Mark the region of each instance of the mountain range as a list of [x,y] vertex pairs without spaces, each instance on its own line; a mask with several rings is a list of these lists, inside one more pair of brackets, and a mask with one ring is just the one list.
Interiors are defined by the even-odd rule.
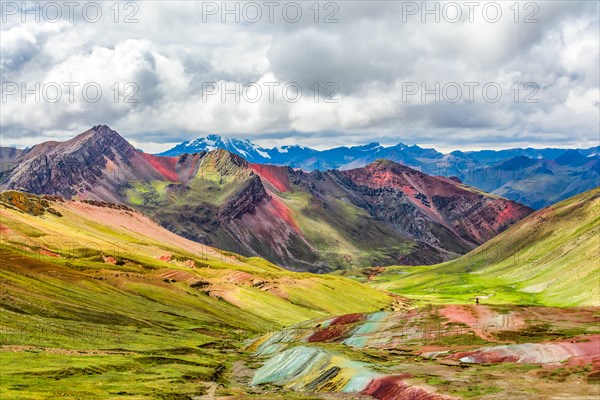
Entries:
[[[0,183],[0,351],[2,359],[1,398],[45,398],[270,399],[360,398],[446,400],[476,398],[547,399],[550,392],[557,398],[595,398],[600,375],[599,288],[600,187],[537,211],[463,183],[456,177],[432,176],[391,160],[378,159],[362,167],[313,171],[251,162],[227,150],[217,148],[178,156],[153,156],[136,149],[111,128],[100,124],[65,142],[46,142],[25,150],[1,149]],[[566,151],[552,159],[553,164],[585,167],[589,161],[580,152]],[[531,167],[529,157],[519,156],[503,166],[508,170]],[[288,269],[327,272],[331,274],[312,274]]]
[[189,239],[247,256],[259,256],[291,269],[318,272],[369,265],[414,264],[431,264],[456,258],[495,236],[533,211],[529,207],[497,196],[488,194],[453,179],[431,176],[389,160],[378,160],[364,167],[342,171],[336,170],[306,172],[288,167],[251,163],[236,154],[220,149],[176,156],[155,156],[137,150],[115,131],[104,125],[99,125],[65,142],[47,142],[10,156],[13,167],[3,171],[0,177],[0,189],[19,190],[34,194],[58,195],[68,199],[92,200],[126,204],[143,212],[171,231]]
[[246,140],[224,138],[218,135],[210,135],[184,142],[159,155],[175,156],[219,149],[224,149],[241,156],[250,162],[289,166],[309,171],[335,169],[346,170],[365,166],[378,159],[385,159],[398,162],[431,175],[440,175],[448,177],[457,177],[464,183],[521,203],[535,209],[542,208],[600,185],[600,146],[583,149],[570,149],[548,148],[543,149],[521,148],[503,150],[457,151],[445,154],[430,148],[400,144],[386,147],[378,143],[349,147],[339,147],[321,151],[296,145],[270,148],[265,148]]
[[572,306],[600,306],[600,270],[598,260],[600,252],[600,188],[595,188],[532,214],[470,253],[452,261],[435,266],[419,267],[408,270],[403,267],[390,267],[373,281],[373,285],[407,296],[413,295],[417,298],[460,299],[467,301],[477,295],[497,303],[511,303],[515,302],[550,305],[563,307]]

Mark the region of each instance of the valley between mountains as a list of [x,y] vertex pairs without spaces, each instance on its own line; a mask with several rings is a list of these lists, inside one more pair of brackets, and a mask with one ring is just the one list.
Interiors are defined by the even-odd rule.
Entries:
[[460,179],[428,175],[396,162],[380,159],[360,168],[308,172],[295,168],[254,163],[223,149],[173,156],[155,156],[138,151],[108,126],[98,125],[66,142],[46,142],[25,150],[1,150],[3,169],[0,178],[0,233],[2,257],[0,276],[0,396],[4,399],[196,399],[596,399],[600,393],[600,187],[584,191],[539,211],[462,183]]

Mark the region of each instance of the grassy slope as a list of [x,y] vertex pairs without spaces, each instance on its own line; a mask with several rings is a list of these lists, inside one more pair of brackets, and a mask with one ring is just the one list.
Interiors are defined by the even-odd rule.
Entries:
[[[0,324],[1,332],[0,397],[5,398],[46,398],[65,393],[66,398],[111,398],[121,392],[130,394],[130,398],[181,398],[202,393],[203,381],[223,381],[222,374],[241,355],[237,353],[243,338],[308,319],[351,312],[377,310],[391,304],[387,295],[347,279],[289,272],[261,259],[235,256],[180,238],[133,211],[112,209],[84,204],[51,202],[49,206],[63,215],[58,216],[48,212],[35,216],[0,203],[3,267],[0,273]],[[171,261],[161,261],[160,256],[170,256]]]
[[596,188],[535,213],[474,251],[458,259],[438,265],[423,267],[391,267],[375,279],[373,285],[410,297],[441,302],[472,302],[475,296],[492,295],[485,302],[553,305],[558,306],[589,305],[600,305],[600,188]]
[[[365,210],[333,197],[329,197],[329,206],[325,209],[320,201],[312,201],[308,193],[300,191],[285,193],[276,193],[285,204],[291,209],[294,219],[307,239],[311,243],[319,250],[322,261],[326,261],[335,268],[351,268],[355,266],[371,265],[373,262],[383,264],[393,262],[398,256],[409,252],[414,243],[407,238],[403,243],[397,239],[401,236],[385,225],[373,224],[373,219]],[[344,260],[343,255],[350,256]]]
[[185,196],[170,196],[165,192],[168,182],[162,181],[145,182],[135,181],[130,182],[130,187],[123,190],[124,198],[130,203],[136,205],[177,207],[186,204],[205,204],[215,206],[221,206],[227,198],[239,190],[240,186],[251,177],[250,172],[235,164],[232,159],[232,155],[225,151],[215,151],[202,158],[196,174],[188,184],[191,191]]

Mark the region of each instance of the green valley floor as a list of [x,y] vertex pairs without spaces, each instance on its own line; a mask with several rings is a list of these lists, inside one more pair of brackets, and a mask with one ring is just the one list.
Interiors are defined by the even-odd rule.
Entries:
[[[600,393],[600,310],[594,285],[587,282],[600,272],[592,254],[598,230],[598,189],[536,213],[468,255],[448,263],[429,267],[401,267],[346,271],[339,276],[289,272],[260,258],[246,258],[181,238],[128,207],[96,202],[74,202],[7,191],[0,196],[0,226],[3,266],[0,272],[0,398],[5,399],[370,399],[596,399]],[[487,247],[497,245],[508,249],[495,259],[482,258]],[[532,256],[531,245],[540,250],[537,258]]]

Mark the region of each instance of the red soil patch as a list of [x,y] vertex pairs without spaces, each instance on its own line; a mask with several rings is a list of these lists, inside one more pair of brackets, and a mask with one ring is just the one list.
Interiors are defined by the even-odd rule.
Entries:
[[526,326],[523,318],[515,313],[501,314],[491,308],[481,305],[446,305],[438,312],[441,316],[446,318],[450,322],[465,324],[471,328],[475,334],[486,341],[497,342],[496,333],[503,330],[508,331],[510,330],[521,329]]
[[251,285],[253,281],[256,277],[248,273],[240,271],[235,271],[231,273],[230,273],[225,276],[223,280],[227,281],[228,282],[240,285]]
[[301,234],[301,232],[299,228],[291,215],[291,210],[275,195],[269,192],[271,199],[270,197],[269,203],[272,207],[273,215],[277,217],[286,223],[286,225],[290,226],[296,233]]
[[188,272],[179,270],[170,270],[165,272],[160,275],[161,277],[180,282],[194,283],[198,281],[198,277]]
[[374,379],[362,393],[366,395],[372,396],[380,400],[400,400],[404,399],[409,400],[442,400],[451,399],[453,398],[429,392],[423,388],[410,386],[401,380],[408,376],[387,376]]
[[427,353],[445,351],[449,349],[449,347],[448,346],[430,345],[425,345],[419,348],[419,354],[423,354]]
[[513,203],[508,202],[501,200],[497,200],[497,202],[500,202],[505,205],[504,209],[498,212],[496,219],[497,226],[501,226],[508,221],[512,221],[517,220],[523,218],[523,209],[517,209]]
[[460,359],[467,356],[473,363],[491,363],[514,362],[552,364],[556,364],[568,360],[567,365],[583,365],[592,364],[596,370],[600,359],[600,335],[589,336],[560,341],[552,341],[535,344],[527,344],[492,347],[488,347],[469,352],[463,352],[454,354],[449,358],[456,359]]
[[330,326],[316,330],[308,339],[308,342],[339,342],[346,338],[353,327],[346,325],[336,325],[334,326]]
[[349,333],[354,327],[352,324],[363,321],[366,317],[362,314],[349,314],[347,315],[341,316],[334,319],[329,326],[317,330],[308,338],[308,342],[338,342],[347,338]]
[[104,263],[115,265],[117,264],[117,260],[112,256],[103,256],[103,259]]
[[176,170],[176,166],[178,159],[177,157],[166,157],[156,156],[144,153],[141,153],[143,157],[153,168],[167,179],[173,182],[178,182],[179,178]]
[[0,224],[0,233],[2,234],[6,234],[11,232],[12,231],[8,228],[9,227],[3,224]]
[[291,186],[287,172],[287,168],[278,166],[258,164],[249,164],[250,168],[258,174],[261,178],[266,180],[278,190],[281,192],[286,192],[291,190]]
[[337,317],[330,324],[330,326],[337,325],[342,325],[356,323],[363,321],[365,318],[364,314],[356,313],[354,314],[349,314]]
[[46,249],[42,249],[38,251],[40,252],[39,253],[43,255],[57,258],[61,258],[62,257],[58,254]]
[[590,340],[586,342],[571,343],[571,346],[568,344],[565,345],[568,347],[574,346],[579,353],[579,355],[575,356],[568,361],[566,365],[579,365],[592,364],[594,371],[600,371],[600,335],[595,335],[591,337],[585,337]]
[[371,168],[368,166],[362,170],[346,171],[345,174],[350,176],[356,182],[362,185],[373,188],[390,187],[401,189],[406,192],[406,185],[397,173],[392,172],[390,169],[380,170],[376,168]]
[[460,323],[468,325],[476,324],[479,320],[475,313],[471,310],[461,305],[447,305],[439,311],[440,315],[446,318],[451,322]]
[[376,267],[372,267],[362,271],[362,274],[367,276],[368,280],[368,281],[372,281],[376,276],[384,272],[385,272],[385,267],[378,266]]

